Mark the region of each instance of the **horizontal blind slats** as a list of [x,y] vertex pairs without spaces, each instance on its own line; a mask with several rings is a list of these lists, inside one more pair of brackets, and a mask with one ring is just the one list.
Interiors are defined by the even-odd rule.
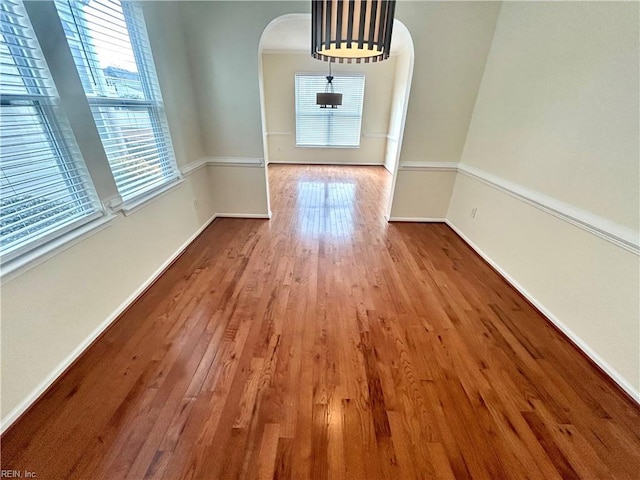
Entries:
[[[61,220],[65,221],[70,218],[77,218],[81,213],[80,207],[79,207],[75,199],[58,205],[53,208],[49,208],[49,211],[46,216],[35,215],[25,219],[19,229],[12,230],[7,227],[0,229],[1,235],[9,235],[16,237],[28,232],[37,231],[43,226],[57,223]],[[55,211],[51,215],[51,210]]]
[[[41,210],[42,206],[49,206],[57,209],[67,205],[72,205],[77,207],[80,199],[80,203],[88,204],[92,201],[89,195],[84,195],[74,196],[69,200],[63,203],[57,203],[60,199],[69,198],[68,196],[59,195],[51,200],[43,203],[34,205],[26,203],[22,201],[14,203],[0,209],[0,228],[4,228],[5,224],[9,225],[14,222],[12,219],[15,214],[14,207],[19,213],[19,223],[26,223],[30,227],[34,226],[29,220],[41,215]],[[59,189],[54,193],[61,193],[67,190]]]
[[161,178],[157,178],[150,181],[142,182],[138,182],[129,186],[129,190],[131,191],[134,196],[140,195],[155,189],[167,183]]
[[16,52],[10,53],[0,50],[0,56],[6,60],[12,60],[8,64],[15,68],[19,67],[24,65],[14,62],[17,60],[22,60],[29,63],[33,62],[33,65],[27,65],[27,67],[31,69],[42,70],[46,70],[46,67],[42,66],[36,64],[39,59],[39,57],[35,55],[27,48],[23,46],[19,46],[20,53]]
[[[11,21],[7,21],[3,19],[0,17],[0,31],[4,31],[5,27],[7,30],[11,29],[15,29],[21,31],[28,31],[28,28],[22,25],[21,25],[14,20],[13,21],[14,16],[10,16],[8,17],[12,20]],[[0,13],[4,13],[7,14],[5,10],[0,9]]]
[[[22,167],[33,166],[35,171],[42,162],[52,159],[49,148],[44,148],[38,151],[32,151],[26,150],[15,153],[11,155],[3,155],[2,157],[3,169],[9,169],[17,167]],[[74,153],[66,153],[66,152],[58,156],[61,160],[69,160],[74,158]],[[28,158],[30,160],[24,160],[24,158]]]
[[358,147],[360,143],[361,124],[365,77],[361,74],[339,76],[335,75],[332,81],[334,93],[342,93],[342,104],[336,108],[320,108],[316,103],[316,93],[324,92],[327,87],[327,81],[325,76],[318,74],[296,74],[295,78],[296,110],[296,145],[301,146],[334,147]]
[[82,82],[120,195],[126,200],[134,197],[147,188],[155,187],[158,182],[166,183],[179,176],[168,131],[160,91],[144,24],[139,5],[112,0],[92,0],[86,3],[55,0]]
[[[34,171],[12,175],[13,179],[10,186],[16,191],[25,191],[25,188],[35,191],[42,192],[46,188],[50,188],[62,184],[68,185],[70,183],[74,183],[73,180],[77,178],[84,178],[84,176],[75,174],[72,172],[61,173],[57,166],[51,166],[35,172]],[[34,184],[41,184],[40,188],[29,188]],[[48,169],[50,173],[42,173],[47,171]]]
[[66,119],[59,108],[57,94],[22,3],[4,0],[0,9],[0,64],[2,71],[0,78],[1,107],[0,138],[0,250],[5,262],[67,231],[72,227],[86,222],[101,214],[98,200]]

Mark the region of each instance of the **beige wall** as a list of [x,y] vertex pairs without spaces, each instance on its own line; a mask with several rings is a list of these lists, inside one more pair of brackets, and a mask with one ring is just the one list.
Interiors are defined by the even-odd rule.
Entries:
[[[458,174],[448,216],[450,223],[471,242],[549,317],[558,325],[584,350],[595,359],[629,392],[637,397],[640,359],[639,342],[640,338],[638,296],[640,289],[638,256],[567,222],[471,178],[462,174]],[[476,218],[471,218],[470,212],[472,208],[477,208]]]
[[[259,83],[259,41],[266,26],[275,18],[286,13],[296,12],[307,13],[310,7],[309,2],[280,1],[205,2],[177,1],[184,28],[188,62],[193,81],[193,92],[198,104],[198,117],[205,158],[220,159],[227,161],[264,158]],[[262,216],[269,215],[266,168],[234,166],[209,169],[214,189],[219,187],[232,194],[229,198],[217,189],[213,194],[222,203],[218,212]]]
[[[516,284],[630,393],[640,399],[640,260],[637,254],[640,188],[638,138],[639,120],[639,26],[637,3],[505,3],[501,11],[462,158],[461,168],[474,174],[458,174],[447,219]],[[616,237],[626,238],[631,244],[616,241]],[[469,214],[477,208],[475,219]]]
[[456,176],[455,170],[437,168],[400,168],[397,173],[395,189],[389,219],[393,221],[442,221],[446,218],[450,200]]
[[638,141],[639,124],[638,119],[639,92],[637,3],[551,3],[542,4],[504,4],[464,150],[463,163],[480,168],[636,230],[640,223]]
[[232,165],[212,165],[208,167],[211,200],[215,206],[216,216],[232,216],[258,218],[270,217],[270,212],[266,200],[267,196],[265,174],[265,169],[263,165],[246,166]]
[[[470,117],[500,6],[499,2],[444,2],[400,1],[397,6],[396,17],[408,27],[414,42],[416,60],[412,91],[403,148],[403,158],[412,161],[459,161]],[[258,76],[258,48],[260,38],[265,28],[273,19],[288,13],[309,13],[311,3],[304,1],[227,1],[199,2],[183,1],[179,7],[184,20],[189,59],[199,111],[205,154],[214,157],[259,157],[263,155]]]
[[187,162],[201,158],[205,155],[202,140],[197,105],[198,101],[193,90],[193,80],[189,64],[184,35],[178,5],[173,2],[142,2],[143,9],[151,44],[156,69],[161,89],[178,165],[182,166]]
[[235,157],[252,158],[263,157],[261,114],[259,93],[258,54],[259,42],[264,29],[275,17],[292,12],[309,13],[310,2],[268,1],[229,1],[197,2],[180,2],[180,10],[184,20],[189,63],[193,78],[194,93],[198,101],[199,116],[205,155],[212,157]]
[[281,54],[265,52],[263,56],[263,74],[269,162],[312,163],[383,164],[391,109],[391,102],[395,76],[396,58],[392,57],[384,62],[360,65],[338,64],[333,67],[334,76],[343,73],[365,73],[365,86],[360,147],[356,149],[346,148],[304,148],[296,147],[295,101],[295,73],[328,73],[328,64],[314,59],[307,53],[293,53]]
[[406,118],[406,110],[407,110],[413,71],[414,52],[412,46],[406,46],[396,59],[396,65],[391,98],[391,107],[389,119],[389,130],[385,154],[384,164],[388,171],[394,174],[397,165],[398,155],[404,131],[404,122]]
[[[445,218],[452,191],[455,172],[443,170],[438,164],[455,164],[460,160],[470,120],[500,8],[500,2],[398,2],[396,15],[406,26],[412,35],[415,53],[412,83],[396,181],[390,208],[390,218],[401,220],[430,220]],[[413,165],[405,169],[406,164]]]
[[412,88],[407,116],[401,155],[401,161],[421,162],[455,162],[459,161],[487,55],[490,47],[496,20],[500,7],[500,2],[441,2],[399,1],[396,8],[396,17],[406,25],[413,39],[415,54]]

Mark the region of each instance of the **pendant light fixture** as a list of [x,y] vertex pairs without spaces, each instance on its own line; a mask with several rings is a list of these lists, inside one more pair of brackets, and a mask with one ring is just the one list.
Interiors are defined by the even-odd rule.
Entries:
[[334,78],[331,73],[331,62],[329,62],[329,75],[326,76],[327,82],[324,93],[316,93],[316,105],[318,105],[322,108],[336,108],[342,104],[342,93],[334,93],[334,87],[332,83]]
[[311,53],[314,58],[327,61],[332,59],[341,63],[377,62],[388,58],[389,54],[396,0],[312,0],[312,49]]

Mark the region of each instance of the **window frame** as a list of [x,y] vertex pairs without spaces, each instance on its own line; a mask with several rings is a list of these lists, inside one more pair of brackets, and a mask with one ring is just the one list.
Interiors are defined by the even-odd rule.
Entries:
[[[141,7],[138,2],[117,0],[121,7],[127,33],[143,92],[145,98],[140,99],[117,96],[101,95],[92,88],[92,92],[88,91],[80,69],[79,61],[92,77],[95,68],[87,56],[86,47],[83,43],[79,59],[70,46],[76,69],[81,78],[83,90],[86,97],[108,161],[110,170],[123,203],[122,210],[126,213],[181,182],[182,176],[177,163],[164,107],[164,103],[155,66],[146,25]],[[136,176],[121,172],[128,167],[118,168],[115,164],[124,158],[136,156],[132,153],[114,154],[110,149],[126,147],[127,141],[121,141],[112,145],[108,145],[109,136],[113,135],[117,126],[105,119],[110,109],[135,115],[143,111],[149,118],[153,140],[144,144],[144,153],[151,152],[145,159],[155,154],[163,176],[154,182],[151,177],[144,175]],[[67,37],[67,29],[59,3],[66,4],[74,23],[71,29],[77,34],[79,43],[92,41],[87,34],[90,30],[89,23],[82,27],[78,25],[74,12],[74,3],[64,0],[55,0],[55,6]],[[127,187],[138,184],[143,186],[129,194]],[[102,3],[114,0],[98,0]],[[148,185],[144,186],[147,180],[152,180]],[[150,164],[144,168],[151,168]]]
[[[364,106],[366,83],[366,76],[364,72],[349,72],[333,73],[334,80],[341,78],[362,78],[362,96],[358,118],[358,127],[357,144],[346,145],[326,144],[319,143],[313,144],[300,143],[299,138],[299,130],[298,121],[299,117],[298,108],[298,77],[321,77],[326,85],[326,73],[318,72],[296,72],[294,75],[294,118],[296,131],[295,134],[295,148],[301,148],[358,149],[361,147],[362,139],[362,122],[364,114]],[[323,109],[318,106],[317,108],[319,112],[318,117],[326,116],[328,122],[336,112],[339,115],[340,105],[335,109]],[[343,94],[343,100],[346,95]]]
[[[37,122],[32,124],[40,127],[40,132],[31,134],[44,135],[46,139],[39,142],[47,146],[37,151],[45,155],[38,155],[31,163],[35,165],[47,162],[55,163],[62,177],[63,185],[53,193],[66,191],[71,198],[76,200],[75,208],[81,211],[71,218],[63,218],[53,223],[51,227],[25,235],[24,241],[15,241],[9,244],[7,251],[2,253],[2,275],[6,272],[8,265],[22,264],[25,257],[32,257],[36,251],[68,235],[72,232],[106,216],[88,170],[70,127],[68,118],[61,109],[59,95],[36,34],[22,0],[13,0],[10,4],[13,11],[0,11],[0,15],[26,18],[19,24],[11,25],[10,20],[5,20],[3,34],[19,39],[24,45],[5,43],[6,48],[25,89],[26,93],[2,93],[0,100],[0,109],[7,107],[25,107],[34,110],[35,114],[29,116],[29,120]],[[54,213],[49,217],[35,221],[32,225],[52,220],[62,214]],[[37,204],[20,211],[23,212],[35,209]],[[5,160],[16,154],[8,154]],[[46,197],[34,197],[34,201]],[[2,196],[2,201],[11,198]],[[19,135],[28,138],[30,134]],[[19,143],[26,146],[28,141]],[[50,210],[57,209],[51,205]],[[31,52],[36,54],[32,57]]]

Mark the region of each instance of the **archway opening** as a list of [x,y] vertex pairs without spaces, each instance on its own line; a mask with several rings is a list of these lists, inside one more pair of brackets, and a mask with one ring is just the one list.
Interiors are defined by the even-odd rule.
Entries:
[[[293,72],[313,70],[318,73],[328,68],[328,64],[310,58],[309,45],[311,30],[311,15],[299,13],[283,15],[270,22],[264,30],[259,43],[259,85],[264,155],[265,178],[267,183],[267,201],[271,212],[268,170],[269,163],[311,163],[355,165],[360,164],[372,164],[384,166],[392,176],[391,186],[386,213],[387,221],[390,214],[396,182],[413,72],[414,50],[412,38],[406,26],[395,18],[390,61],[370,64],[337,64],[343,70],[356,68],[369,77],[367,87],[376,88],[375,84],[385,84],[379,89],[386,97],[389,107],[377,115],[385,115],[384,122],[370,122],[376,125],[384,125],[383,129],[373,127],[373,131],[362,130],[362,142],[359,152],[340,152],[340,157],[328,155],[326,151],[296,149]],[[287,60],[280,61],[281,65],[273,66],[277,56],[286,56]],[[281,80],[274,80],[274,71],[281,76]],[[363,120],[368,108],[364,105]],[[375,155],[369,155],[369,149],[373,149]],[[373,158],[373,162],[365,161],[368,157]],[[295,56],[301,59],[296,65]],[[369,106],[368,112],[375,110]],[[274,82],[279,88],[273,88]]]

